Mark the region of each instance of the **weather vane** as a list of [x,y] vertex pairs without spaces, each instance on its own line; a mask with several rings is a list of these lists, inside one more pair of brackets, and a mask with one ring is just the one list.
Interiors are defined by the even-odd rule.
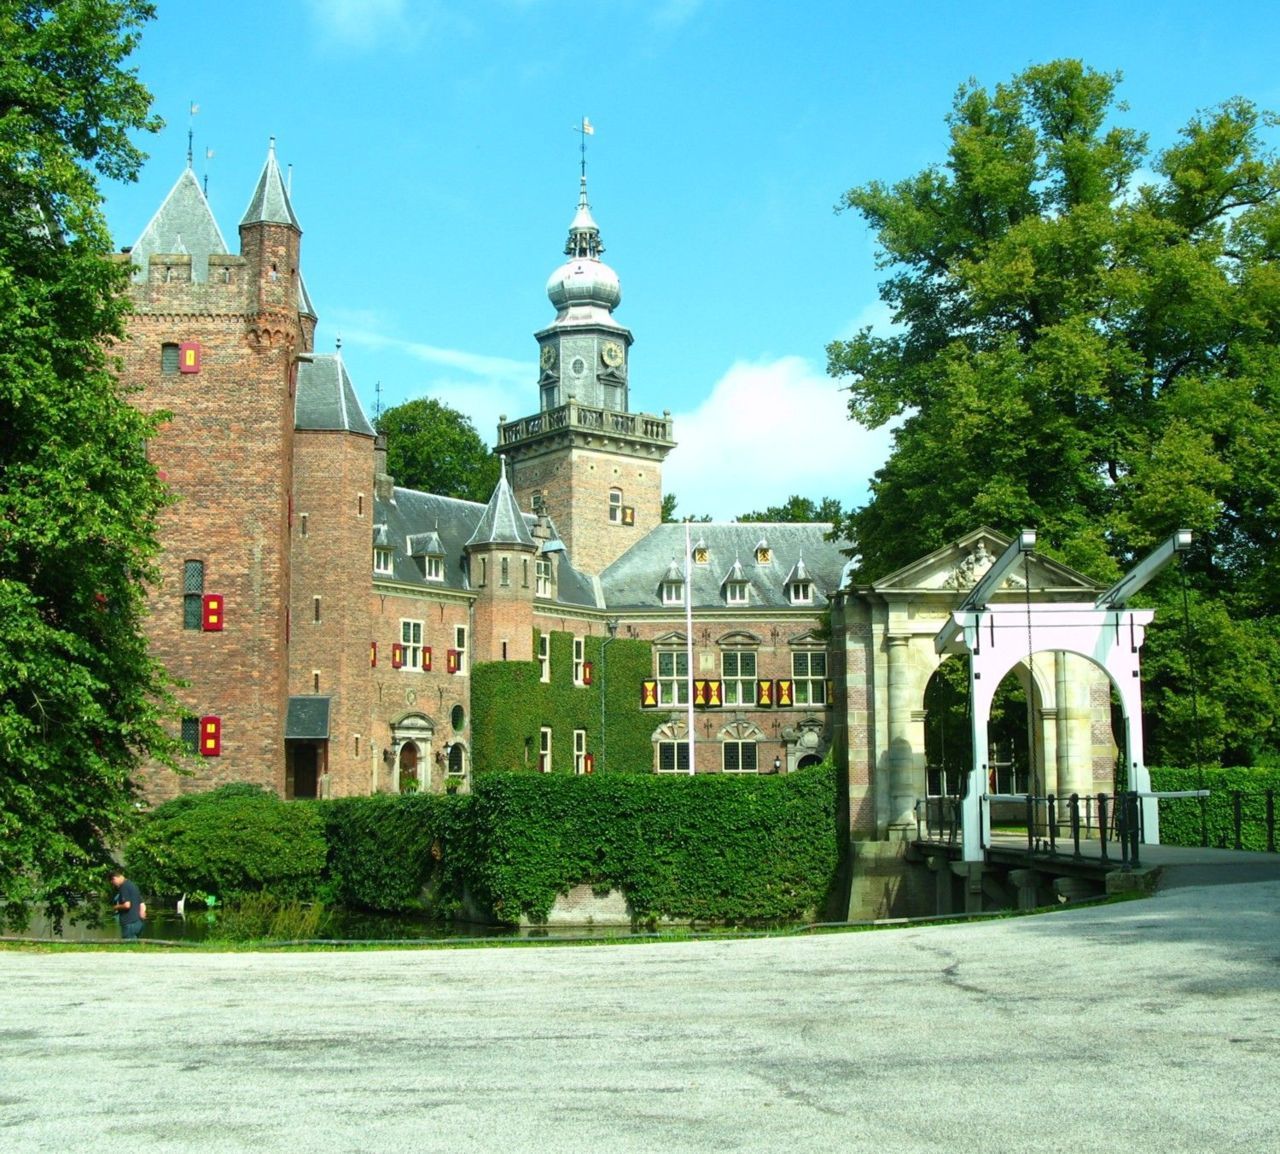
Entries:
[[586,159],[586,139],[588,135],[593,135],[595,131],[588,118],[584,115],[582,118],[580,126],[575,126],[572,130],[580,134],[581,166],[581,176],[585,181]]

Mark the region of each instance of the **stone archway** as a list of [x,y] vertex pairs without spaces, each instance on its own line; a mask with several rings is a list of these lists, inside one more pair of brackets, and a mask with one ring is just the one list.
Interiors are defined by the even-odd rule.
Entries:
[[401,793],[432,790],[434,784],[431,766],[431,751],[436,727],[431,718],[421,713],[410,713],[402,716],[391,723],[392,739],[387,752],[391,778],[389,785],[392,792]]

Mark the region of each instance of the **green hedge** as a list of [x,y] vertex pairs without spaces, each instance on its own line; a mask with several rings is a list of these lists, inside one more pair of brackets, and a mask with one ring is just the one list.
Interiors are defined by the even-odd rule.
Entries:
[[1280,799],[1280,768],[1206,768],[1202,769],[1150,768],[1152,787],[1155,791],[1211,790],[1211,795],[1204,803],[1199,799],[1168,799],[1159,801],[1161,843],[1173,845],[1235,848],[1234,791],[1242,792],[1242,811],[1241,844],[1244,849],[1265,851],[1267,847],[1266,806],[1265,791],[1272,790]]
[[453,795],[411,794],[343,798],[322,804],[328,844],[328,887],[331,899],[345,906],[388,912],[423,910],[442,915],[453,912],[460,897],[461,880],[455,866],[464,855],[455,851],[457,840],[462,836],[471,798]]
[[230,785],[210,792],[183,796],[155,808],[125,847],[125,864],[130,876],[144,892],[158,899],[183,894],[212,894],[224,899],[265,890],[281,898],[314,898],[326,866],[326,833],[319,803],[282,802],[276,795],[253,785]]
[[475,856],[466,866],[474,891],[504,920],[545,919],[557,895],[580,883],[622,890],[638,919],[739,921],[795,918],[823,908],[835,883],[838,861],[835,772],[827,765],[782,777],[612,775],[593,777],[493,775],[475,780],[471,826]]

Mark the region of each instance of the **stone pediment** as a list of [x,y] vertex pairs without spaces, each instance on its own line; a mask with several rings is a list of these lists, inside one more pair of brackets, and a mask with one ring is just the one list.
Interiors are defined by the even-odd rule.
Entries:
[[[1010,543],[1012,538],[987,527],[982,527],[873,583],[872,589],[880,594],[928,592],[963,595],[976,584]],[[1071,568],[1033,552],[1024,563],[1020,561],[1002,584],[999,591],[1006,595],[1025,591],[1028,575],[1032,590],[1068,594],[1078,590],[1079,599],[1091,601],[1103,587]]]

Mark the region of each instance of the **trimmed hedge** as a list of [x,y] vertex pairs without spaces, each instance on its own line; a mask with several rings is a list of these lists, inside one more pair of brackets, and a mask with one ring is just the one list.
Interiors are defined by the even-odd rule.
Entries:
[[190,894],[212,894],[222,899],[266,891],[280,898],[310,899],[315,895],[326,865],[326,840],[324,823],[318,803],[282,802],[275,794],[255,786],[235,784],[202,794],[186,795],[163,804],[150,813],[125,848],[126,870],[143,891],[158,898]]
[[460,898],[461,880],[456,869],[461,854],[454,852],[455,843],[463,834],[471,798],[459,795],[411,794],[341,798],[322,804],[328,843],[328,887],[332,899],[340,904],[385,912],[424,910],[441,915],[453,912]]
[[580,883],[623,891],[638,919],[741,921],[795,918],[823,908],[835,883],[839,861],[836,831],[836,775],[830,766],[820,766],[783,777],[617,775],[596,777],[489,775],[475,781],[471,830],[476,856],[466,864],[473,890],[504,920],[545,920],[557,895]]
[[1203,802],[1199,799],[1168,799],[1159,801],[1161,843],[1172,845],[1235,848],[1234,790],[1242,793],[1241,845],[1244,849],[1262,851],[1267,850],[1266,791],[1271,789],[1280,799],[1280,768],[1218,768],[1150,768],[1152,787],[1155,791],[1211,790],[1211,796]]

